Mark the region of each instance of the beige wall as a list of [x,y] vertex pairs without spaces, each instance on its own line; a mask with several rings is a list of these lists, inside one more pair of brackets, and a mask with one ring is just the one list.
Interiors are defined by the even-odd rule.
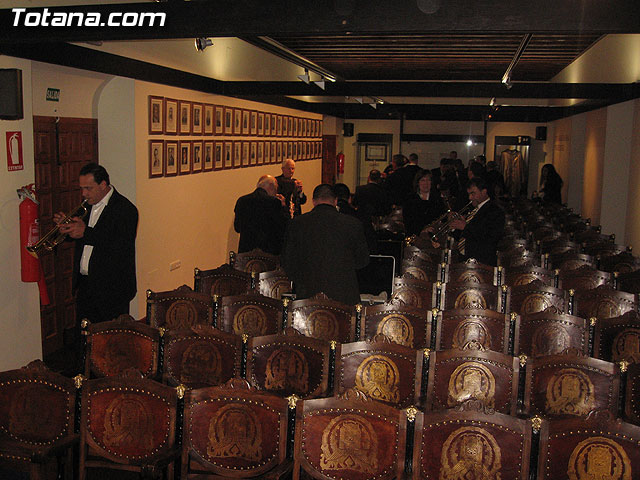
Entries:
[[[634,246],[634,252],[637,256],[640,249],[640,203],[638,200],[640,197],[640,135],[637,133],[640,132],[640,99],[637,99],[632,102],[634,106],[634,113],[632,127],[632,131],[636,133],[632,138],[630,157],[630,168],[628,178],[628,188],[626,226],[626,231],[623,243]],[[621,183],[625,180],[621,179]]]
[[572,122],[570,118],[556,121],[553,129],[552,146],[550,149],[550,163],[552,163],[564,182],[562,192],[563,201],[567,200],[567,193],[569,185],[570,169],[571,139],[571,128]]
[[600,109],[586,114],[585,152],[584,165],[584,176],[583,193],[581,213],[585,218],[591,218],[593,225],[600,225],[603,171],[604,167],[604,156],[606,125],[606,109]]

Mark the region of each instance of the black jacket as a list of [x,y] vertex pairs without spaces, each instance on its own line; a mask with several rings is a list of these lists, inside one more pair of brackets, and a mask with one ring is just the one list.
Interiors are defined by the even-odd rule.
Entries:
[[488,265],[497,266],[497,245],[503,234],[505,221],[505,216],[504,212],[498,204],[493,200],[489,200],[476,214],[466,226],[461,236],[465,238],[465,258],[474,258],[479,262]]
[[382,185],[375,183],[367,183],[367,184],[356,187],[353,203],[362,213],[371,217],[376,216],[383,216],[388,215],[391,211],[391,203],[387,194]]
[[419,235],[423,228],[424,228],[445,212],[446,208],[438,190],[431,190],[429,200],[424,200],[420,198],[418,194],[411,194],[403,206],[403,218],[406,235]]
[[257,188],[253,193],[242,196],[238,199],[235,206],[234,230],[240,234],[238,253],[248,252],[256,248],[275,255],[279,255],[281,251],[288,217],[286,210],[278,199],[269,195],[263,188]]

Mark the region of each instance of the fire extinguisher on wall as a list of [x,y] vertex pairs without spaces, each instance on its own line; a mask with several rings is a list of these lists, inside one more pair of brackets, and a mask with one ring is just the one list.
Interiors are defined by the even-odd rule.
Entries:
[[337,174],[340,175],[344,174],[344,169],[345,157],[344,155],[341,151],[337,156],[336,160],[336,164]]
[[43,269],[40,260],[28,252],[26,247],[36,244],[40,237],[40,227],[38,221],[38,206],[39,202],[36,199],[34,184],[29,184],[17,190],[18,195],[21,200],[19,207],[20,227],[20,246],[21,268],[21,280],[24,282],[37,282],[40,293],[41,305],[47,305],[50,303],[46,286]]

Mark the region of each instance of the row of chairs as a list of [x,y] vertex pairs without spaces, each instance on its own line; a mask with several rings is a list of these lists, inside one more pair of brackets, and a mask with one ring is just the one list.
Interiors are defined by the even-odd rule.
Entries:
[[[88,380],[66,378],[47,370],[39,361],[22,369],[0,373],[0,394],[6,401],[0,403],[0,465],[30,471],[32,479],[48,478],[49,466],[63,478],[70,478],[76,463],[72,456],[73,446],[79,445],[78,478],[84,480],[88,469],[96,467],[138,472],[151,477],[165,471],[168,480],[179,470],[182,478],[356,478],[360,479],[487,478],[551,479],[564,478],[633,478],[640,468],[640,427],[615,419],[609,410],[592,409],[586,417],[525,419],[497,412],[482,398],[469,398],[446,410],[424,412],[412,406],[404,410],[376,401],[356,388],[329,398],[300,400],[293,396],[285,398],[252,389],[245,380],[235,378],[220,386],[189,390],[156,383],[131,368],[119,376]],[[576,390],[575,377],[560,381],[555,393],[560,392],[564,405]]]

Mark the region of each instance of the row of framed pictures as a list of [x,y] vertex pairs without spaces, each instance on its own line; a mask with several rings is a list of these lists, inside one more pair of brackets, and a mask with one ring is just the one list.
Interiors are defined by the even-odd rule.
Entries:
[[236,135],[265,137],[318,138],[322,136],[322,120],[270,113],[254,110],[186,101],[156,96],[149,96],[149,134],[179,135]]
[[205,139],[193,140],[160,140],[150,139],[149,144],[149,178],[189,174],[216,170],[255,166],[266,164],[277,164],[288,158],[299,161],[309,159],[322,158],[322,142],[318,140],[288,141],[210,140]]

